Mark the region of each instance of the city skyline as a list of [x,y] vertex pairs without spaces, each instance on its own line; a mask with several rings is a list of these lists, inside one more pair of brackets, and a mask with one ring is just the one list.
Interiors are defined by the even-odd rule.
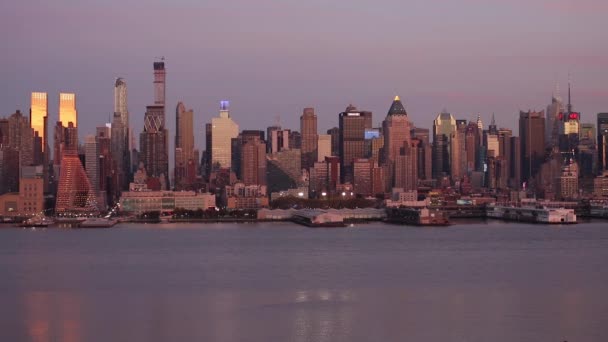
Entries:
[[[338,126],[337,114],[349,104],[382,114],[389,99],[396,95],[400,96],[415,127],[429,127],[432,118],[445,108],[457,118],[473,120],[479,112],[486,123],[495,112],[497,125],[515,130],[519,110],[541,110],[549,104],[555,83],[559,81],[564,90],[569,71],[572,76],[574,109],[583,113],[582,122],[594,122],[595,113],[605,112],[608,91],[601,82],[608,77],[608,49],[597,43],[606,29],[599,10],[607,6],[598,1],[559,2],[533,1],[494,5],[468,0],[442,5],[385,1],[372,7],[361,2],[325,4],[317,1],[306,4],[261,2],[250,4],[239,1],[201,5],[183,1],[169,7],[154,3],[147,8],[145,17],[135,16],[135,30],[116,35],[121,17],[138,14],[138,7],[132,3],[122,4],[120,14],[110,9],[111,5],[71,6],[59,1],[52,8],[25,3],[0,5],[7,18],[0,25],[8,27],[0,35],[9,54],[0,56],[3,65],[15,66],[4,71],[0,83],[5,90],[0,96],[0,113],[8,115],[18,109],[27,114],[30,92],[39,90],[49,93],[49,126],[53,126],[57,113],[56,94],[65,91],[77,93],[81,137],[93,132],[100,119],[112,115],[112,85],[116,77],[124,77],[129,85],[129,111],[134,132],[142,131],[145,106],[151,104],[149,64],[155,57],[165,56],[168,67],[166,107],[172,108],[181,100],[195,111],[194,123],[201,133],[206,122],[215,115],[217,101],[231,100],[233,116],[243,129],[257,129],[262,121],[269,127],[280,114],[283,127],[297,129],[302,107],[315,107],[320,130]],[[94,10],[104,27],[84,25],[77,30],[60,18],[71,15],[77,24]],[[53,52],[65,46],[66,37],[85,47],[60,56]],[[341,27],[335,23],[336,17],[343,21],[365,20],[368,28]],[[33,20],[26,26],[12,20],[26,14]],[[150,37],[146,34],[153,23],[160,35]],[[204,147],[204,136],[198,132],[195,146]],[[519,40],[522,34],[531,31],[530,25],[543,28]],[[171,117],[166,126],[171,133],[176,131]],[[168,25],[178,19],[188,25]],[[224,28],[212,30],[220,22],[225,22]],[[248,30],[253,22],[265,24]],[[379,126],[380,121],[377,115],[373,126]],[[43,23],[59,23],[50,28]],[[303,26],[311,20],[318,24]]]

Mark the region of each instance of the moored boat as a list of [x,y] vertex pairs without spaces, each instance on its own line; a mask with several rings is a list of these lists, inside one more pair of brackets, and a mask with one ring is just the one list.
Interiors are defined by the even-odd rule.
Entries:
[[54,222],[53,220],[47,217],[34,217],[25,220],[17,225],[20,227],[33,228],[45,228],[53,224]]

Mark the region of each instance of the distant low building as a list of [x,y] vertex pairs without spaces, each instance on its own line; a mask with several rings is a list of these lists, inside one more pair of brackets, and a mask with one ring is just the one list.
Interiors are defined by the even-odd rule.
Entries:
[[594,197],[608,197],[608,171],[604,171],[602,175],[599,176],[594,179],[594,184],[593,193]]
[[308,187],[300,187],[298,188],[294,188],[283,191],[272,192],[270,198],[270,200],[276,200],[277,198],[290,196],[292,197],[303,198],[308,199]]
[[207,193],[196,193],[193,191],[181,191],[177,192],[171,191],[131,191],[127,192],[123,192],[120,199],[120,207],[122,212],[139,214],[144,212],[153,211],[168,212],[177,209],[196,210],[200,209],[205,210],[209,208],[215,207],[215,195]]
[[222,196],[223,204],[229,209],[256,209],[268,207],[269,201],[267,194],[267,189],[265,185],[246,185],[240,182],[225,187]]

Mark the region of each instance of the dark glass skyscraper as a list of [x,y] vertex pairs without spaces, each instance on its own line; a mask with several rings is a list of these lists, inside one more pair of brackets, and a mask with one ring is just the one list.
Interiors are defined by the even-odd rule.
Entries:
[[339,114],[339,124],[340,134],[339,138],[340,150],[340,170],[342,182],[348,182],[352,183],[353,179],[353,170],[352,166],[354,159],[365,158],[365,130],[372,128],[372,113],[368,111],[359,111],[356,107],[349,105],[344,112]]
[[525,112],[520,110],[519,125],[520,145],[522,160],[521,180],[528,183],[539,171],[544,158],[545,150],[544,131],[545,133],[545,120],[543,111],[537,112],[531,111]]
[[604,171],[608,170],[608,113],[598,113],[597,116],[597,127],[596,125],[597,133],[598,162],[598,174],[600,174]]
[[302,116],[300,118],[300,132],[302,137],[301,154],[301,167],[307,169],[311,168],[317,160],[318,141],[317,122],[317,117],[314,111],[314,108],[304,108]]

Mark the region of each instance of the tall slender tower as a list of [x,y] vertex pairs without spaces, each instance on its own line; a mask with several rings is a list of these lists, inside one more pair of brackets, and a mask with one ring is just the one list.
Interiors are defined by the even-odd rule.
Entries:
[[314,108],[304,108],[302,116],[300,118],[300,131],[302,136],[301,159],[301,167],[307,169],[314,166],[314,163],[317,159],[318,145],[317,122],[317,117],[314,111]]
[[114,85],[114,111],[110,137],[111,138],[112,158],[116,165],[116,170],[118,177],[119,190],[126,190],[130,179],[131,169],[131,152],[129,146],[130,139],[129,118],[127,99],[127,84],[123,78],[117,78]]
[[193,121],[193,109],[187,110],[185,106],[182,102],[178,102],[176,109],[176,125],[174,165],[175,165],[174,174],[175,184],[176,188],[183,188],[189,185],[187,180],[192,179],[195,175],[190,173],[194,170],[189,170],[188,165],[194,162],[194,144]]
[[46,92],[33,92],[31,95],[30,124],[35,136],[37,135],[40,139],[40,146],[34,146],[34,150],[39,150],[42,154],[44,185],[44,191],[48,193],[49,179],[49,174],[48,169],[49,165],[50,151],[48,143],[48,97]]
[[166,73],[164,61],[164,57],[162,57],[160,62],[154,62],[153,66],[154,68],[154,104],[157,106],[165,106],[166,79]]
[[146,112],[144,118],[144,129],[140,136],[140,150],[141,148],[140,161],[143,163],[149,177],[159,178],[162,189],[169,189],[168,158],[168,133],[165,123],[165,70],[164,61],[160,62],[154,62],[154,95],[155,105],[146,107]]

